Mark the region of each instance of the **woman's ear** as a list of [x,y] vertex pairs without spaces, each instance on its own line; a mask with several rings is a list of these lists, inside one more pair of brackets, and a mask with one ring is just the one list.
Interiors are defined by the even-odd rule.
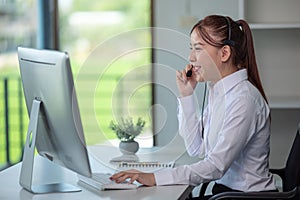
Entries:
[[229,45],[224,45],[221,49],[221,61],[223,62],[227,62],[229,59],[231,55],[231,49]]

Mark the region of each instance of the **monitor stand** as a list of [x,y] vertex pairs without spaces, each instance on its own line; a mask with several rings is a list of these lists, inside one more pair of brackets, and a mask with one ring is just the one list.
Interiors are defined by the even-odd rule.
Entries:
[[[40,110],[41,101],[34,99],[32,104],[32,108],[31,108],[29,125],[27,135],[24,151],[22,164],[20,176],[19,181],[20,185],[25,189],[33,193],[39,194],[48,193],[74,192],[78,192],[82,190],[81,189],[72,185],[64,183],[57,183],[47,184],[33,185],[34,161],[34,156],[36,141],[37,132],[38,118]],[[51,174],[51,172],[47,171],[46,174]]]

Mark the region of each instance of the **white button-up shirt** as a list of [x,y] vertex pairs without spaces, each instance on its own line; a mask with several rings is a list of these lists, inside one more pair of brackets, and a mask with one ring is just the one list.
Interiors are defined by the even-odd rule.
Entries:
[[201,119],[196,111],[198,106],[194,96],[189,96],[178,99],[179,103],[178,115],[179,125],[179,133],[184,140],[187,151],[190,155],[202,158],[199,162],[189,165],[180,166],[173,169],[167,169],[160,171],[154,173],[157,185],[182,184],[198,185],[201,183],[216,180],[217,183],[222,184],[233,189],[243,191],[255,191],[272,190],[276,189],[274,179],[271,173],[269,173],[269,166],[270,112],[268,105],[263,98],[258,90],[248,80],[247,71],[242,69],[222,79],[215,84],[209,83],[209,90],[208,103],[203,114],[204,132],[204,138],[202,138],[202,131]]

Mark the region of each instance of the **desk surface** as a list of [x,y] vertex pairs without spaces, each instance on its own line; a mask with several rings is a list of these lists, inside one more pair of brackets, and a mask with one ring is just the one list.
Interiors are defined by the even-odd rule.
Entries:
[[[57,170],[60,178],[63,181],[77,186],[83,190],[81,192],[67,193],[37,194],[33,194],[23,189],[19,184],[19,176],[21,167],[20,163],[1,172],[0,173],[0,199],[3,200],[10,199],[19,200],[32,200],[67,199],[78,200],[87,199],[91,200],[96,199],[104,199],[108,200],[117,199],[159,199],[163,196],[165,200],[170,199],[185,199],[192,190],[192,187],[185,185],[159,186],[153,187],[146,187],[142,186],[135,190],[120,190],[98,191],[78,183],[77,175],[73,172],[66,169],[55,166],[51,167],[51,169]],[[95,172],[101,171],[112,172],[112,168],[106,162],[111,158],[115,156],[121,155],[117,148],[112,148],[108,146],[100,145],[89,147],[89,153],[91,156],[92,170]],[[175,165],[194,162],[197,160],[189,158],[184,151],[176,150],[178,151],[170,150],[165,151],[163,150],[154,150],[156,151],[150,150],[140,151],[137,155],[144,161],[150,160],[164,161],[168,161],[167,159],[177,160]],[[47,171],[47,161],[39,156],[36,156],[35,163],[35,169],[34,182],[38,183],[45,175],[44,171]],[[49,178],[49,174],[47,174],[47,178]],[[52,181],[56,181],[54,177]]]

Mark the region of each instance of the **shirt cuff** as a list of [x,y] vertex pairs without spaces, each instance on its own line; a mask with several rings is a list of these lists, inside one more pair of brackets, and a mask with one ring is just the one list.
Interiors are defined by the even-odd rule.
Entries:
[[196,109],[195,106],[195,104],[194,95],[189,95],[191,96],[182,97],[178,98],[178,104],[180,108],[180,111],[185,115],[189,115],[190,113],[194,113]]
[[154,173],[155,178],[156,182],[156,185],[169,185],[174,184],[172,172],[172,170],[168,169],[164,169],[166,170],[161,170]]

